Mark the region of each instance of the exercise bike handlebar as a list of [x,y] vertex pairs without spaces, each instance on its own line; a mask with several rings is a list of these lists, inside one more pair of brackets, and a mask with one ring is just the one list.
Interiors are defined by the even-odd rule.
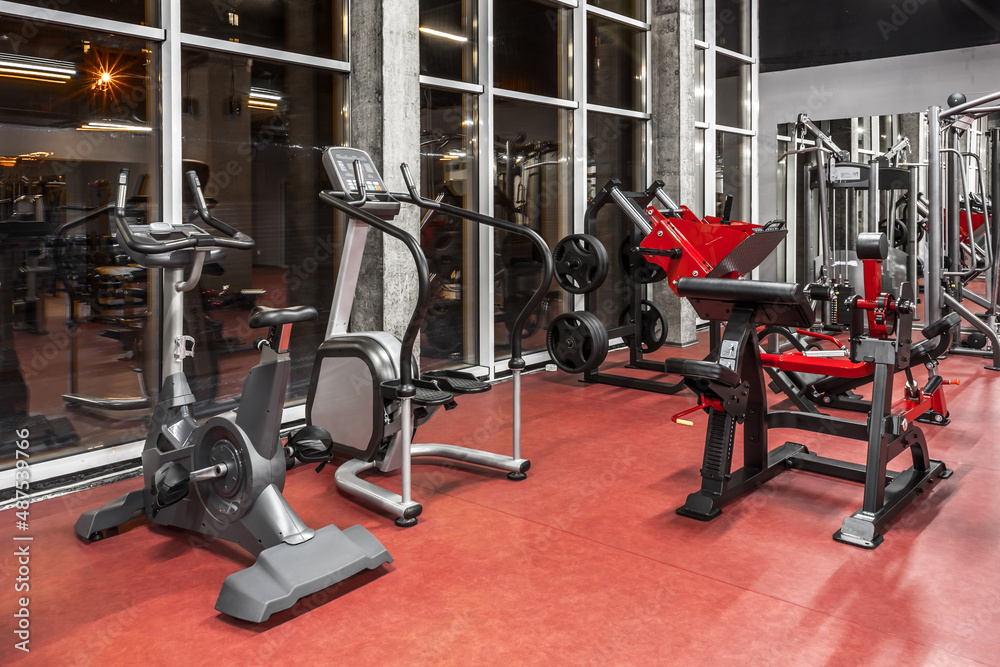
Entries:
[[409,194],[393,193],[393,198],[430,210],[437,210],[447,214],[516,234],[527,236],[539,252],[543,262],[543,275],[540,284],[517,316],[511,330],[511,356],[508,366],[511,370],[525,368],[525,363],[522,356],[522,341],[525,322],[542,301],[553,278],[554,269],[550,251],[544,239],[531,228],[520,225],[423,197],[418,192],[407,164],[402,162],[400,169]]
[[360,171],[360,162],[355,161],[354,166],[357,178],[359,198],[347,199],[351,194],[329,190],[320,191],[320,199],[349,216],[399,240],[404,243],[412,256],[417,269],[418,283],[418,293],[415,305],[401,342],[400,361],[400,384],[397,389],[397,396],[403,398],[415,395],[411,360],[416,341],[420,333],[421,325],[428,309],[430,298],[430,285],[428,265],[424,253],[412,235],[358,207],[367,200],[367,192]]
[[232,241],[223,246],[241,249],[251,249],[255,246],[253,239],[236,229],[212,216],[209,210],[196,172],[192,170],[186,173],[188,183],[193,195],[195,204],[200,218],[207,224],[230,237]]
[[133,231],[126,219],[125,210],[129,172],[129,168],[122,168],[119,173],[119,181],[114,216],[120,242],[133,251],[147,255],[159,255],[196,247],[203,252],[217,247],[243,249],[252,249],[254,245],[253,239],[223,223],[221,227],[214,224],[212,226],[227,234],[232,233],[232,238],[215,237],[206,233],[177,239],[157,239],[148,233],[140,235]]

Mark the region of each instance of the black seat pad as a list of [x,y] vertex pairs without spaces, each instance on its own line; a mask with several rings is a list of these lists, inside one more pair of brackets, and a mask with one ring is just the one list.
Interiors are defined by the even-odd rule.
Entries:
[[688,359],[670,358],[665,361],[665,373],[681,375],[687,378],[711,380],[730,387],[738,387],[741,383],[740,376],[734,371],[715,362]]
[[272,308],[264,306],[256,306],[251,312],[249,322],[250,328],[262,328],[315,320],[318,316],[316,309],[311,306],[296,306],[284,308]]

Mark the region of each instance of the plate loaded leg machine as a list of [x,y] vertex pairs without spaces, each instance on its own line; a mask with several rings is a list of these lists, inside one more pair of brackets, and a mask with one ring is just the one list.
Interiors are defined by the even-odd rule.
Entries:
[[[787,232],[777,220],[764,226],[730,220],[728,210],[721,218],[709,216],[701,220],[688,207],[675,204],[663,190],[663,181],[656,180],[643,192],[622,191],[620,180],[611,179],[598,194],[586,212],[586,233],[564,237],[552,250],[556,265],[555,277],[560,286],[574,294],[585,294],[586,310],[562,314],[554,319],[547,337],[548,351],[555,364],[564,372],[583,373],[583,381],[671,394],[684,389],[683,383],[619,374],[600,370],[608,351],[608,339],[621,336],[629,345],[630,355],[626,368],[663,373],[662,361],[647,360],[644,355],[659,348],[666,340],[666,320],[659,308],[644,298],[644,285],[666,279],[675,291],[678,279],[685,276],[737,278],[756,268],[786,237]],[[619,251],[620,262],[627,275],[631,301],[618,326],[607,331],[596,314],[601,309],[596,291],[607,275],[607,252],[596,237],[598,213],[612,202],[618,207],[630,228]],[[665,210],[661,214],[654,201]]]
[[[774,325],[808,328],[816,317],[802,289],[794,283],[783,283],[682,278],[678,284],[678,294],[688,297],[701,318],[727,322],[717,362],[668,358],[667,371],[684,375],[690,388],[696,392],[709,417],[702,470],[702,485],[677,512],[681,515],[707,521],[719,515],[723,505],[791,467],[864,484],[863,507],[844,520],[842,528],[833,535],[837,541],[872,549],[882,542],[887,523],[936,478],[952,474],[941,461],[930,459],[923,434],[914,418],[931,407],[929,398],[913,405],[907,399],[890,405],[895,370],[910,363],[910,341],[913,310],[912,291],[907,283],[902,286],[903,298],[897,301],[891,294],[881,294],[874,303],[857,296],[852,297],[851,361],[802,356],[800,362],[830,374],[866,373],[873,376],[873,400],[867,423],[805,412],[768,410],[761,354],[757,337],[758,325]],[[791,428],[867,442],[867,461],[862,465],[822,457],[791,441],[769,451],[768,429]],[[864,260],[884,258],[889,246],[883,234],[861,234],[857,243],[858,256]],[[743,423],[743,468],[731,471],[736,423]],[[901,472],[888,471],[889,462],[908,449],[913,465]],[[866,313],[869,327],[865,334]]]
[[[409,194],[388,193],[369,154],[355,148],[328,148],[323,163],[336,190],[322,192],[320,198],[350,217],[327,335],[316,356],[307,403],[307,426],[290,438],[293,455],[302,462],[324,462],[335,456],[351,459],[338,467],[335,477],[338,488],[395,516],[397,526],[414,526],[423,507],[412,499],[410,466],[412,457],[434,457],[506,471],[510,480],[522,480],[531,463],[520,456],[520,374],[525,365],[521,355],[521,336],[525,321],[542,300],[552,279],[552,260],[543,238],[528,228],[419,197],[405,164],[401,168]],[[512,330],[510,367],[513,377],[513,456],[508,456],[447,444],[412,444],[414,429],[428,420],[441,408],[455,408],[454,394],[486,392],[491,387],[467,373],[455,371],[432,371],[415,380],[417,361],[412,353],[430,298],[428,271],[425,256],[414,238],[389,222],[400,211],[401,201],[529,237],[542,255],[544,267],[541,283],[518,316]],[[419,289],[413,313],[402,341],[385,332],[347,332],[369,225],[406,243],[418,270]],[[395,494],[358,476],[375,469],[385,472],[401,470],[401,494]]]
[[117,532],[117,528],[140,511],[152,522],[235,542],[257,557],[255,565],[226,577],[215,609],[240,619],[259,622],[309,595],[362,571],[393,560],[378,540],[359,524],[342,532],[332,524],[316,531],[306,526],[282,496],[286,466],[279,431],[290,368],[288,349],[292,323],[316,319],[316,310],[309,306],[278,309],[258,307],[251,314],[250,327],[268,327],[267,337],[258,341],[262,361],[248,373],[235,420],[217,415],[200,425],[191,416],[194,397],[181,368],[183,359],[192,353],[192,339],[182,333],[183,293],[197,285],[203,263],[221,259],[225,248],[252,249],[254,240],[210,216],[194,172],[187,173],[203,222],[227,236],[217,237],[192,224],[155,223],[135,226],[125,219],[124,208],[128,171],[121,170],[116,214],[117,238],[135,261],[146,268],[161,268],[164,305],[163,367],[165,377],[142,454],[144,488],[128,493],[98,509],[84,512],[74,526],[78,536],[91,541]]

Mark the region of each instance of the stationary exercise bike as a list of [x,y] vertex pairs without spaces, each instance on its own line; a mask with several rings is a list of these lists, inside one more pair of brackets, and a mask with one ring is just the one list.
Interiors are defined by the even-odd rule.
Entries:
[[215,609],[240,619],[259,622],[299,600],[365,569],[371,569],[393,560],[378,540],[358,524],[342,532],[332,524],[315,531],[305,525],[282,496],[287,461],[279,439],[283,404],[290,372],[289,343],[292,324],[317,318],[314,307],[253,308],[249,326],[269,329],[266,337],[257,341],[262,361],[247,374],[236,416],[216,416],[199,425],[191,415],[195,399],[182,370],[182,361],[193,353],[193,339],[183,334],[183,293],[197,286],[204,263],[221,260],[227,248],[246,250],[254,247],[253,239],[213,217],[208,211],[195,172],[187,174],[202,221],[226,236],[214,236],[195,224],[171,223],[132,224],[124,217],[128,170],[121,170],[115,220],[119,242],[138,265],[161,269],[164,310],[163,364],[165,379],[153,413],[142,456],[144,487],[82,514],[74,528],[79,537],[92,541],[117,532],[117,528],[141,510],[153,523],[181,528],[237,543],[258,558],[254,565],[225,578]]
[[[338,488],[395,516],[397,525],[404,527],[415,525],[423,507],[411,498],[410,457],[437,457],[507,472],[509,480],[523,480],[531,463],[520,456],[520,375],[524,367],[521,338],[526,320],[543,299],[552,279],[552,259],[544,240],[532,229],[420,197],[405,164],[400,167],[409,193],[389,193],[368,153],[354,148],[338,147],[325,151],[323,162],[335,190],[321,192],[320,199],[348,215],[349,221],[327,334],[316,355],[306,407],[307,426],[289,439],[290,450],[299,461],[323,463],[335,456],[351,459],[339,465],[335,477]],[[426,258],[415,238],[389,222],[399,213],[401,201],[528,237],[542,259],[542,280],[511,326],[511,357],[508,365],[513,378],[513,454],[509,456],[447,444],[411,444],[414,428],[426,422],[441,408],[455,408],[454,395],[484,392],[492,387],[465,372],[437,370],[415,377],[417,362],[412,352],[431,298]],[[419,272],[417,301],[402,341],[385,332],[347,332],[369,225],[405,243]],[[401,470],[402,492],[397,495],[358,476],[375,469],[385,472]]]

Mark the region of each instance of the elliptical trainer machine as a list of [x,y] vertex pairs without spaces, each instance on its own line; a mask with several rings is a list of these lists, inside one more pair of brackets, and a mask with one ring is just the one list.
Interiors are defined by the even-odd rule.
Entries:
[[[397,517],[396,524],[402,527],[415,525],[423,507],[411,498],[411,457],[436,457],[508,472],[510,480],[523,480],[531,463],[520,456],[520,375],[524,367],[521,336],[525,322],[544,297],[553,273],[551,256],[543,238],[529,228],[420,197],[405,163],[400,166],[409,194],[388,192],[370,156],[362,150],[337,146],[324,152],[323,162],[335,190],[320,193],[322,200],[349,216],[346,237],[326,339],[316,354],[306,408],[307,425],[288,441],[293,454],[299,461],[324,463],[334,456],[350,458],[336,469],[336,485],[347,494],[366,501]],[[528,237],[543,257],[542,280],[511,326],[511,356],[509,364],[513,380],[513,454],[509,456],[447,444],[412,444],[413,429],[429,420],[443,406],[446,410],[455,407],[454,395],[488,391],[492,387],[466,372],[436,370],[414,379],[417,361],[412,352],[431,298],[426,257],[414,237],[388,222],[399,213],[401,201]],[[347,332],[369,225],[403,242],[413,257],[418,273],[418,296],[402,342],[387,332]],[[396,494],[359,477],[361,473],[375,469],[385,472],[401,470],[401,494]]]
[[267,337],[258,341],[262,361],[247,374],[236,417],[216,416],[199,425],[191,415],[195,398],[182,371],[182,361],[193,353],[193,339],[183,334],[183,293],[197,286],[204,263],[221,260],[227,248],[252,249],[254,240],[210,215],[194,171],[187,174],[202,221],[227,236],[217,237],[192,224],[172,223],[130,224],[124,216],[128,169],[120,173],[115,219],[119,242],[140,266],[161,269],[164,307],[163,362],[165,379],[152,418],[142,455],[144,487],[82,514],[74,528],[79,537],[92,541],[117,532],[117,528],[142,510],[152,523],[180,528],[237,543],[258,558],[254,565],[225,578],[215,609],[242,620],[260,622],[307,596],[365,569],[372,569],[393,559],[376,538],[358,524],[342,532],[332,524],[315,531],[306,526],[282,496],[287,465],[278,433],[290,370],[288,347],[292,323],[313,320],[318,316],[313,307],[269,308],[257,307],[251,312],[250,327],[268,329]]

